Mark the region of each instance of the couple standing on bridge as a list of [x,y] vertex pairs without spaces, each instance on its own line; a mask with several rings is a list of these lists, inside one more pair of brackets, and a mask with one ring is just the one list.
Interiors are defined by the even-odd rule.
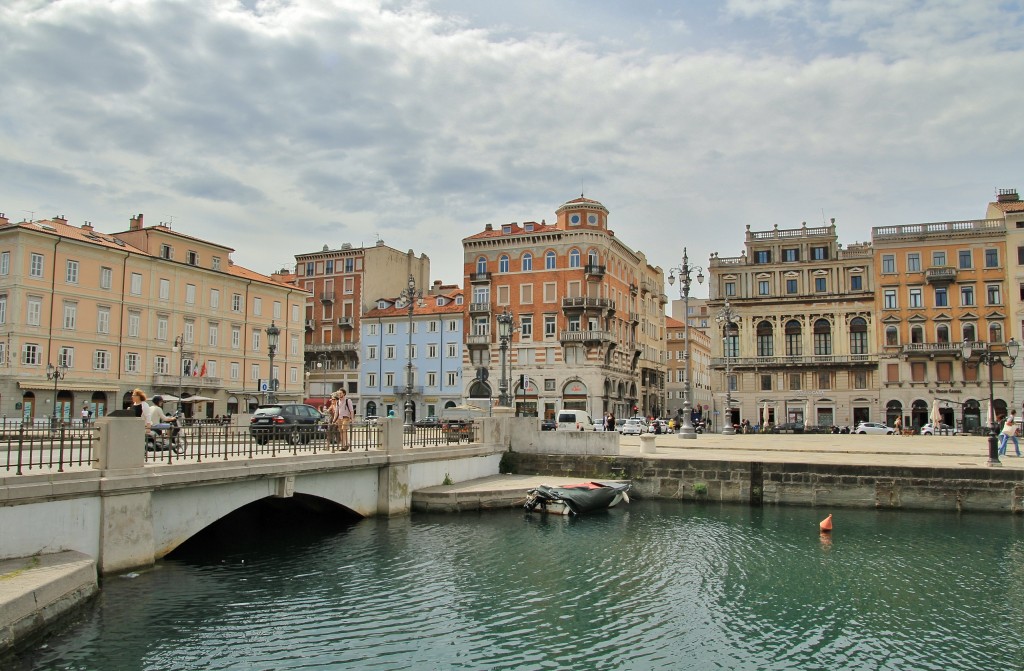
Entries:
[[325,411],[326,420],[328,424],[328,441],[333,450],[336,446],[342,451],[348,451],[350,447],[349,434],[351,424],[354,418],[354,407],[345,390],[338,390],[332,394],[328,405]]

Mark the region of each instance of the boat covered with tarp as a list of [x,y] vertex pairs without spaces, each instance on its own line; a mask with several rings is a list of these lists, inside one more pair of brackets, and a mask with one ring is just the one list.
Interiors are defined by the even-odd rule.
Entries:
[[577,515],[610,508],[622,501],[629,502],[628,493],[630,482],[608,481],[589,481],[581,483],[557,486],[544,485],[528,490],[525,506],[526,510],[571,515]]

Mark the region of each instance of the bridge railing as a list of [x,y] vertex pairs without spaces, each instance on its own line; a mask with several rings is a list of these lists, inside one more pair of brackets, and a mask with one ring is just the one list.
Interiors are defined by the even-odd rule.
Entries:
[[478,424],[468,421],[453,421],[435,425],[414,427],[414,431],[403,435],[403,448],[411,448],[460,444],[467,444],[479,442],[480,438],[480,429]]
[[94,459],[94,445],[97,438],[95,427],[62,423],[56,427],[31,423],[0,424],[0,453],[6,474],[20,475],[30,472],[44,470],[60,472],[72,467],[91,467]]

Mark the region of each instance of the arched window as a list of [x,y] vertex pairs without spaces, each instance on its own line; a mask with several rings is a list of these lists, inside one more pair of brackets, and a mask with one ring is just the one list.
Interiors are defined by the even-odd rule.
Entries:
[[789,320],[785,326],[786,356],[798,356],[802,355],[802,330],[800,322],[796,320]]
[[509,273],[509,257],[506,255],[501,255],[499,259],[499,272],[504,273]]
[[594,266],[599,265],[599,257],[597,251],[593,249],[588,251],[588,264]]
[[523,254],[521,262],[521,271],[532,271],[533,262],[533,258],[531,253],[527,252]]
[[819,319],[814,324],[813,330],[814,332],[814,353],[819,356],[832,354],[831,329],[831,325],[827,319]]
[[949,326],[945,324],[941,324],[936,327],[936,337],[938,343],[944,343],[948,344],[950,341]]
[[581,254],[579,250],[574,248],[570,251],[569,256],[569,268],[576,268],[580,267],[581,259]]
[[767,321],[763,321],[758,323],[756,331],[757,341],[757,356],[773,356],[773,329],[771,323]]
[[866,321],[862,318],[857,317],[850,321],[850,350],[851,354],[867,354],[868,349],[867,338],[867,326]]
[[977,340],[975,327],[973,323],[968,323],[963,325],[963,339],[967,341],[974,342]]
[[1003,341],[1002,328],[1001,324],[997,323],[992,323],[989,327],[989,341],[995,343],[1000,343]]
[[551,270],[556,268],[556,255],[554,251],[548,251],[545,255],[545,270]]
[[885,336],[885,340],[886,346],[898,346],[899,344],[898,330],[896,326],[891,325],[886,327]]
[[922,325],[915,325],[911,327],[911,343],[924,343],[924,333]]
[[482,256],[477,259],[476,266],[476,273],[487,273],[487,258]]

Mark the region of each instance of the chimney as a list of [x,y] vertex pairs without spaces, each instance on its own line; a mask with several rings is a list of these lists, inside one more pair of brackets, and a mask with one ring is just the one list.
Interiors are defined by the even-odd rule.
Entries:
[[90,221],[86,221],[82,224],[81,228],[86,231],[91,232],[94,230],[92,225]]
[[4,213],[0,213],[0,226],[6,225],[10,222]]
[[485,227],[485,231],[492,231],[493,229],[493,227],[491,223],[487,223]]
[[997,202],[1015,202],[1019,201],[1019,196],[1017,191],[1014,187],[1013,189],[999,189],[997,193]]
[[68,223],[67,222],[66,217],[63,215],[58,215],[51,218],[55,221],[64,224]]
[[139,213],[137,216],[130,219],[130,230],[134,231],[137,230],[141,230],[143,227],[143,214]]

